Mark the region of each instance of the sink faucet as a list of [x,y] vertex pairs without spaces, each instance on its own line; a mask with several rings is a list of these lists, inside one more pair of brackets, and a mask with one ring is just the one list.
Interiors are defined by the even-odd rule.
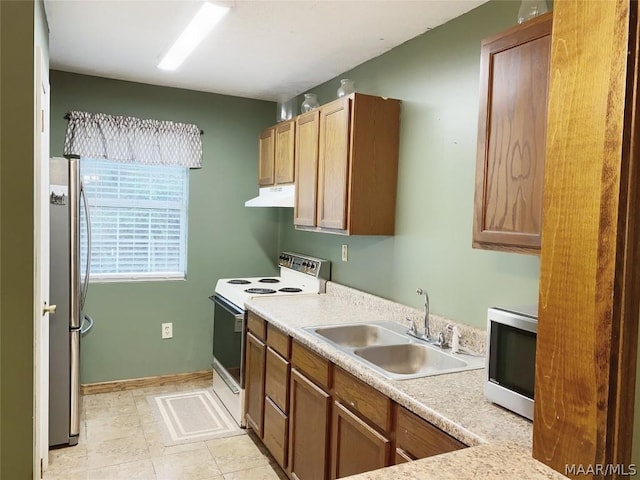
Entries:
[[430,311],[428,293],[421,288],[417,288],[416,294],[421,296],[424,295],[425,299],[425,312],[424,325],[424,329],[423,333],[421,337],[425,340],[430,340],[430,326],[429,309]]

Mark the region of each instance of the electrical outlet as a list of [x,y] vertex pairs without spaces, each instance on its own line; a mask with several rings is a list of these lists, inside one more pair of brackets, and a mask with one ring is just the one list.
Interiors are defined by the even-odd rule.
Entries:
[[348,245],[344,244],[343,246],[342,244],[342,250],[341,257],[343,262],[347,262],[348,260]]
[[162,339],[171,339],[173,336],[173,328],[172,323],[162,323]]

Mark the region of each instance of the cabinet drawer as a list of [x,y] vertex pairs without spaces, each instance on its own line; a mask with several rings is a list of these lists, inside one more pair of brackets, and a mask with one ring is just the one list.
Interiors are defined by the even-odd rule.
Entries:
[[247,325],[247,329],[252,333],[258,338],[264,341],[266,337],[266,323],[263,319],[251,312],[248,312]]
[[265,400],[264,423],[264,433],[263,442],[268,449],[282,468],[286,468],[287,450],[288,417],[267,397]]
[[317,382],[320,385],[328,389],[329,387],[330,362],[311,351],[297,342],[293,342],[292,349],[292,364],[299,370],[305,373],[305,375]]
[[288,413],[288,390],[290,370],[290,363],[277,354],[271,347],[267,347],[266,360],[266,370],[265,393],[283,412]]
[[396,445],[397,449],[400,449],[410,456],[417,459],[461,449],[467,447],[464,444],[402,407],[398,406],[397,418]]
[[340,368],[336,368],[334,372],[334,393],[352,408],[360,413],[374,424],[383,430],[388,432],[391,428],[391,400],[387,397],[372,387],[364,383]]
[[284,333],[269,323],[267,326],[267,345],[277,352],[283,357],[288,360],[290,359],[291,349],[291,342],[289,336]]

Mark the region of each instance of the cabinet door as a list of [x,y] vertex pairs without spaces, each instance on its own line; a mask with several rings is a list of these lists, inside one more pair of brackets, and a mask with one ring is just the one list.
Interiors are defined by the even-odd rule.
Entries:
[[294,134],[295,128],[295,122],[293,120],[277,125],[275,129],[275,184],[284,184],[294,182],[294,152],[295,138]]
[[248,331],[246,345],[245,380],[245,415],[247,423],[261,439],[263,437],[264,404],[265,398],[265,361],[266,349],[265,344]]
[[403,460],[424,458],[465,448],[466,446],[457,440],[411,412],[402,407],[398,406],[396,428],[396,464],[399,456]]
[[338,402],[335,402],[333,412],[332,455],[332,478],[339,478],[364,472],[388,466],[390,462],[391,443],[389,439],[382,435]]
[[292,478],[302,480],[323,480],[327,478],[328,468],[329,441],[328,432],[330,409],[330,396],[293,368],[291,374],[291,395],[289,420],[290,424],[289,437],[289,467]]
[[275,459],[282,468],[286,468],[287,454],[287,434],[288,418],[275,404],[268,396],[265,399],[264,424],[264,435],[263,440],[264,444],[271,453]]
[[296,120],[295,170],[296,186],[294,213],[294,224],[304,226],[316,226],[316,211],[318,164],[319,118],[319,111],[317,110],[299,116]]
[[271,127],[262,131],[259,137],[259,163],[258,182],[260,186],[268,186],[274,184],[275,177],[274,173],[275,157],[275,129]]
[[350,100],[348,98],[341,101],[335,101],[321,108],[320,115],[319,173],[318,184],[318,194],[317,225],[324,228],[337,229],[347,229],[348,187]]
[[546,136],[548,86],[552,17],[550,12],[482,42],[481,54],[481,86],[473,241],[473,247],[480,248],[519,251],[536,254],[540,248]]

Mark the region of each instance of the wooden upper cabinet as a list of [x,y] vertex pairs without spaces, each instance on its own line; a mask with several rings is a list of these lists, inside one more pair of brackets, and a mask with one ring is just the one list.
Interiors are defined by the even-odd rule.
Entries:
[[548,86],[552,21],[552,13],[547,13],[483,41],[481,49],[479,123],[474,212],[473,247],[478,248],[538,254],[540,247],[546,137]]
[[356,93],[321,106],[318,113],[314,112],[298,117],[296,136],[296,211],[294,220],[295,228],[350,235],[394,235],[400,116],[400,101]]
[[280,184],[285,184],[294,182],[294,156],[295,134],[295,122],[290,120],[265,129],[261,133],[259,137],[259,169],[258,180],[259,186],[268,186]]
[[350,99],[346,98],[328,105],[320,110],[320,136],[319,159],[318,192],[317,225],[324,228],[346,230],[348,173],[349,135],[349,115]]
[[317,181],[318,169],[319,114],[318,109],[298,116],[296,120],[295,151],[295,173],[296,193],[294,209],[294,225],[315,227],[316,222]]
[[268,186],[274,184],[275,176],[275,127],[269,127],[261,132],[259,139],[259,165],[258,180],[259,186]]
[[292,120],[276,125],[275,130],[275,184],[285,184],[294,182],[294,168],[295,122]]

